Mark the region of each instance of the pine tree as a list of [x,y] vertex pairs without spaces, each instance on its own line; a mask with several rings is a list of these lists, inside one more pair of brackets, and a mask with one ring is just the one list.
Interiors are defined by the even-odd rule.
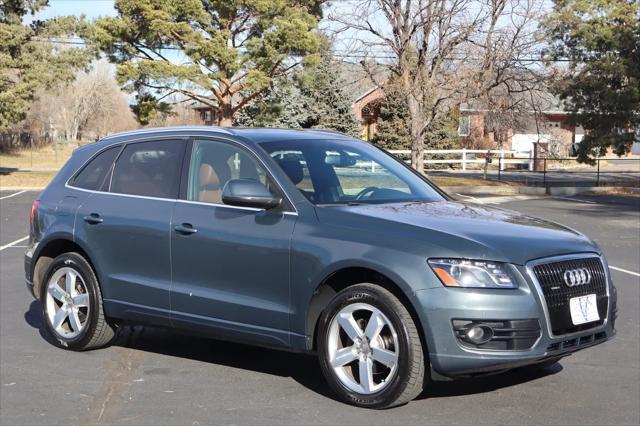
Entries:
[[241,126],[261,127],[322,128],[335,130],[355,136],[359,136],[359,125],[352,109],[351,97],[347,90],[347,83],[338,71],[338,64],[327,55],[323,54],[318,65],[309,65],[299,72],[292,78],[278,80],[272,85],[271,89],[246,107],[236,118],[236,123]]
[[90,51],[82,48],[69,48],[59,49],[46,40],[77,33],[82,30],[83,22],[75,17],[60,17],[44,21],[34,21],[30,24],[24,24],[23,19],[28,13],[32,14],[47,6],[48,0],[14,0],[0,2],[0,131],[24,119],[38,91],[42,89],[49,89],[60,83],[73,81],[77,69],[86,67],[92,58]]
[[299,79],[301,83],[301,90],[308,113],[308,118],[301,126],[307,128],[323,128],[335,130],[354,136],[359,136],[359,124],[353,112],[351,98],[347,90],[347,83],[338,70],[338,64],[326,51],[322,57],[319,65],[305,71]]
[[617,154],[621,155],[630,150],[634,135],[633,131],[640,127],[640,2],[627,0],[555,0],[553,12],[544,22],[550,41],[549,58],[570,58],[569,66],[566,74],[556,87],[556,92],[564,102],[566,108],[572,113],[571,117],[572,123],[587,129],[587,133],[579,144],[578,161],[592,162],[591,156],[605,154],[608,147],[612,147]]
[[[376,131],[372,142],[385,150],[411,150],[411,135],[409,125],[409,114],[406,99],[393,89],[393,85],[389,84],[382,103]],[[426,149],[452,149],[459,145],[457,130],[458,126],[458,109],[453,109],[447,114],[434,120],[426,131],[424,137],[424,144]]]
[[[230,127],[239,112],[270,89],[274,81],[291,73],[297,63],[307,62],[314,58],[318,49],[317,23],[322,13],[320,0],[115,0],[118,16],[97,19],[87,41],[98,46],[116,66],[116,75],[124,89],[140,94],[137,111],[141,120],[149,120],[157,109],[167,107],[161,100],[174,93],[217,108],[219,125]],[[189,60],[176,61],[167,52],[167,48],[178,50]]]
[[380,114],[378,118],[376,130],[372,143],[386,150],[406,150],[411,149],[411,138],[409,126],[409,116],[405,98],[398,95],[394,90],[388,90],[382,103],[380,109]]
[[236,116],[236,125],[246,127],[270,127],[301,128],[303,123],[308,122],[308,112],[306,108],[305,100],[301,93],[299,88],[292,81],[283,79],[275,81],[270,90],[250,104]]

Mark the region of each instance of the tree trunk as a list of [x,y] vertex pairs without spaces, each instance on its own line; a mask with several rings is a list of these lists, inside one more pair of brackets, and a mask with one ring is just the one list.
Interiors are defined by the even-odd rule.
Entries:
[[409,112],[411,140],[411,166],[417,171],[422,174],[424,174],[424,143],[422,134],[422,130],[424,123],[424,116],[419,106],[417,101],[413,95],[408,94],[407,99],[408,108]]
[[221,97],[223,101],[219,102],[219,106],[218,125],[222,127],[233,127],[233,117],[234,113],[232,105],[232,96],[228,93]]

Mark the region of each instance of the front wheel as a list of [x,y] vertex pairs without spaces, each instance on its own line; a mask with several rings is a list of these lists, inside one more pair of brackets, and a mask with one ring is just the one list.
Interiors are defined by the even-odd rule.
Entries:
[[371,284],[359,284],[343,290],[336,295],[322,314],[319,325],[318,350],[322,371],[330,386],[342,400],[357,406],[372,408],[387,408],[406,403],[416,397],[422,390],[425,371],[425,363],[422,345],[415,323],[406,308],[392,293],[381,287]]
[[50,265],[40,286],[41,291],[40,296],[44,324],[47,331],[57,345],[64,348],[74,350],[86,350],[105,346],[111,342],[115,335],[115,330],[106,320],[103,310],[101,291],[96,277],[91,266],[84,257],[77,253],[65,253],[55,258]]

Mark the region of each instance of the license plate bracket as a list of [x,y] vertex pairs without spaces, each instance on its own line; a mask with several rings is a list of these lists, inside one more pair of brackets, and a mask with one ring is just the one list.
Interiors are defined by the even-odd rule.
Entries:
[[597,299],[596,294],[591,294],[572,298],[569,301],[571,317],[573,325],[579,325],[600,320],[599,313],[597,307]]

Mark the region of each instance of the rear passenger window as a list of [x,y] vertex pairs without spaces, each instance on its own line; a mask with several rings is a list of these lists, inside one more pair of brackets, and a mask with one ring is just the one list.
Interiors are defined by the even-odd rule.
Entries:
[[104,190],[105,188],[106,178],[110,171],[116,157],[122,146],[117,146],[105,150],[94,158],[77,174],[72,183],[74,187],[91,190]]
[[118,159],[115,165],[111,182],[111,192],[116,193],[156,197],[161,198],[177,198],[179,182],[179,173],[185,141],[179,140],[163,140],[128,144]]

